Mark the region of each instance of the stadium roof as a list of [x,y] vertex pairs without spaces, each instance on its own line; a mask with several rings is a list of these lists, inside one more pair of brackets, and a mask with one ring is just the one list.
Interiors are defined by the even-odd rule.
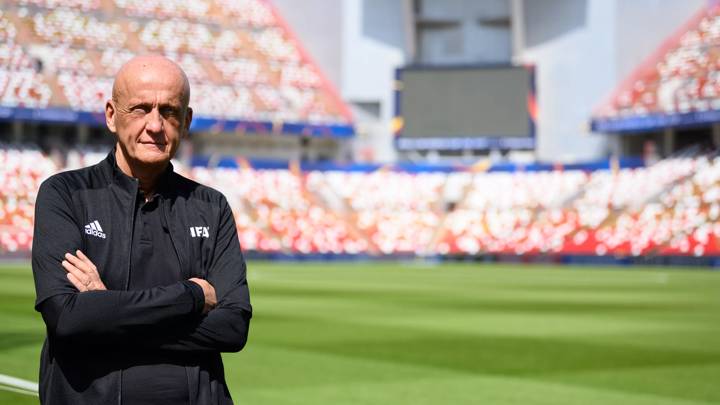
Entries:
[[700,10],[667,39],[617,87],[606,101],[594,111],[591,121],[591,129],[596,132],[611,132],[615,133],[648,131],[671,127],[680,127],[720,122],[720,7],[712,5]]

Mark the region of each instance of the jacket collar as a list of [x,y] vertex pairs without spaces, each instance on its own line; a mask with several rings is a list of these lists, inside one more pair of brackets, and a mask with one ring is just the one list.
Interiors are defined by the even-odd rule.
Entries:
[[[106,179],[109,183],[117,185],[122,189],[129,192],[136,192],[138,185],[138,180],[125,174],[118,167],[115,155],[116,149],[115,145],[104,160],[100,164],[101,168]],[[168,162],[168,166],[160,176],[155,193],[167,198],[172,192],[174,188],[170,186],[174,172],[174,168],[171,162]]]

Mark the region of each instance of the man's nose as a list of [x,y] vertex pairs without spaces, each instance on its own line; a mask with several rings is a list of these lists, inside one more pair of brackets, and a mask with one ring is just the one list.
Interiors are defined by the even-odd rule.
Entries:
[[163,120],[158,108],[153,108],[146,116],[147,121],[146,124],[146,130],[151,133],[158,133],[162,132],[163,128]]

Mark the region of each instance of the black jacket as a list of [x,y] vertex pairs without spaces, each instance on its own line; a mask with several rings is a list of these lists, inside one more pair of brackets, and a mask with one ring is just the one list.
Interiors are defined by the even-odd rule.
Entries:
[[[160,207],[169,225],[174,252],[166,252],[178,256],[184,279],[172,285],[128,292],[132,230],[138,182],[119,171],[113,153],[97,165],[52,176],[42,184],[37,196],[32,261],[37,296],[35,308],[41,312],[47,327],[47,337],[41,353],[40,380],[40,400],[46,404],[121,404],[122,369],[142,361],[161,361],[185,365],[192,404],[224,404],[232,402],[225,380],[220,352],[240,351],[246,343],[251,312],[245,266],[231,209],[221,193],[185,178],[169,170],[158,190]],[[61,264],[64,254],[81,249],[96,265],[107,291],[79,292],[67,279]],[[206,315],[201,314],[197,295],[187,283],[192,276],[208,280],[216,290],[218,305]]]

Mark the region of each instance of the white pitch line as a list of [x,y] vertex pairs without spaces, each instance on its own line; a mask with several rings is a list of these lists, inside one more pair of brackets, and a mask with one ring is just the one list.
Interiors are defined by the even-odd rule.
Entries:
[[38,391],[38,384],[34,382],[25,380],[18,378],[2,374],[0,374],[0,389],[32,395],[37,395]]
[[39,396],[37,392],[27,391],[22,389],[6,386],[0,385],[0,390],[12,392],[26,395],[35,396],[35,397]]

